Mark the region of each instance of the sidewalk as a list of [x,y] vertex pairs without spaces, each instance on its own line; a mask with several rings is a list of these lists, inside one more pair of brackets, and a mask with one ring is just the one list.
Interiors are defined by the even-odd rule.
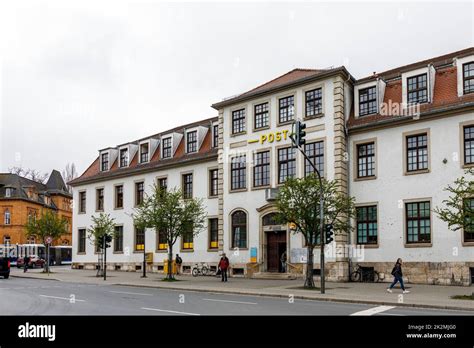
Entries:
[[107,271],[107,281],[96,277],[96,271],[82,270],[75,270],[65,267],[53,267],[51,275],[43,274],[41,269],[30,270],[26,273],[13,267],[11,273],[11,277],[43,279],[78,283],[102,285],[115,285],[160,288],[176,290],[240,294],[289,298],[291,296],[296,299],[319,300],[358,303],[367,303],[377,305],[389,305],[447,309],[470,310],[474,312],[474,300],[455,300],[450,297],[454,295],[471,295],[474,291],[473,287],[442,286],[428,285],[406,284],[411,293],[401,296],[400,288],[395,288],[392,294],[386,292],[387,283],[326,283],[326,294],[320,294],[319,290],[306,290],[302,288],[304,280],[300,279],[292,280],[273,280],[261,279],[229,278],[228,283],[223,283],[215,277],[194,277],[185,275],[176,277],[180,281],[172,282],[163,282],[163,274],[149,273],[147,278],[141,278],[141,272]]

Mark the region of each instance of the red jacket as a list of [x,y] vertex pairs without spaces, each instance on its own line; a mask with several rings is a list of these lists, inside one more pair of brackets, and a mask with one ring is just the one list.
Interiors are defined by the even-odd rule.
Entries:
[[226,256],[225,258],[221,258],[219,264],[218,263],[218,268],[222,270],[227,270],[227,269],[229,266],[229,260]]

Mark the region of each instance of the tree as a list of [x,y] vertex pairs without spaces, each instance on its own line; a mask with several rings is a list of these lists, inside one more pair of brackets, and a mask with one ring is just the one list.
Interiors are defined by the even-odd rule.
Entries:
[[67,183],[69,182],[76,178],[77,178],[78,175],[75,164],[73,163],[68,163],[62,173],[62,175],[64,179],[67,186],[68,190],[71,194],[72,190],[72,187]]
[[182,191],[178,189],[167,190],[154,183],[151,195],[145,195],[143,202],[141,205],[134,209],[133,218],[135,227],[145,229],[147,228],[154,229],[156,233],[161,233],[168,247],[168,272],[165,279],[171,280],[174,279],[171,265],[173,254],[173,247],[179,237],[183,237],[190,234],[197,236],[204,227],[205,220],[207,215],[201,199],[193,198],[184,200]]
[[[279,211],[276,218],[282,223],[295,224],[296,228],[293,232],[302,234],[307,248],[307,258],[305,288],[315,288],[313,277],[314,248],[325,240],[325,235],[321,236],[320,221],[320,199],[321,189],[318,177],[311,175],[304,178],[289,178],[280,189],[276,200],[276,204]],[[354,205],[354,198],[346,195],[339,190],[337,181],[328,181],[322,177],[322,186],[324,209],[324,224],[332,224],[336,234],[340,233],[349,232],[351,228],[348,222],[354,215],[355,210]]]
[[[40,239],[42,243],[46,245],[46,238],[51,237],[53,241],[59,238],[63,235],[68,233],[68,221],[64,217],[60,217],[57,213],[49,209],[43,209],[40,218],[30,217],[27,222],[26,227],[26,233],[27,237],[35,236]],[[49,270],[49,260],[46,260],[47,270]]]
[[448,228],[454,231],[461,229],[472,230],[474,231],[474,205],[471,200],[474,199],[474,181],[473,177],[474,173],[474,169],[465,170],[465,175],[462,176],[456,179],[453,184],[448,185],[444,190],[450,193],[449,198],[442,201],[443,207],[436,207],[434,211],[442,221],[448,223]]
[[12,167],[8,169],[10,173],[18,175],[36,182],[44,184],[48,176],[48,174],[46,173],[42,173],[38,170],[30,169],[29,168],[25,169],[21,167]]
[[[91,218],[93,223],[88,230],[88,238],[93,244],[96,249],[100,248],[101,249],[106,250],[106,246],[103,243],[104,238],[109,240],[115,236],[115,224],[114,219],[110,217],[110,214],[100,213],[98,217],[92,215]],[[100,268],[100,256],[98,253],[98,263]]]

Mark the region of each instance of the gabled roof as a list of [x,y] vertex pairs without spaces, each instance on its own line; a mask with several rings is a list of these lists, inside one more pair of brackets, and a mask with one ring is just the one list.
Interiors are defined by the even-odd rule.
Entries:
[[317,79],[322,79],[322,78],[341,73],[349,77],[353,80],[353,78],[343,66],[341,67],[322,69],[307,69],[297,68],[290,71],[252,89],[239,95],[228,98],[220,102],[215,103],[211,106],[216,109],[255,97],[277,91],[284,88],[288,88],[294,85],[310,82]]

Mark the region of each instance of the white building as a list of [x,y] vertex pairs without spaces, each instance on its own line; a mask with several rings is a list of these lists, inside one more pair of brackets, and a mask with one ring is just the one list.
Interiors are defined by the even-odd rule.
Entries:
[[[400,256],[404,261],[404,273],[410,282],[451,284],[456,283],[470,284],[474,271],[474,231],[453,232],[431,211],[448,197],[443,188],[463,174],[464,169],[474,165],[474,49],[468,49],[395,69],[356,81],[344,67],[321,70],[296,69],[250,91],[214,104],[219,116],[133,142],[100,151],[98,158],[81,177],[73,181],[75,202],[73,244],[73,267],[95,267],[97,259],[92,246],[84,237],[85,229],[91,225],[90,216],[100,211],[110,212],[123,232],[123,240],[114,241],[114,252],[108,259],[110,269],[140,270],[143,253],[135,247],[142,244],[142,235],[134,230],[130,214],[143,186],[146,191],[158,179],[168,177],[168,186],[190,187],[188,174],[192,174],[192,196],[204,198],[210,219],[208,228],[191,241],[179,241],[181,254],[186,268],[198,261],[216,264],[222,251],[229,256],[233,274],[249,276],[264,272],[304,273],[305,252],[302,235],[290,233],[287,226],[278,225],[271,218],[276,209],[273,203],[278,187],[290,176],[302,177],[311,170],[302,155],[291,148],[290,134],[293,121],[298,118],[306,123],[306,151],[317,163],[325,178],[339,181],[343,192],[356,198],[357,218],[350,222],[355,230],[349,235],[340,232],[328,249],[327,278],[334,280],[347,280],[351,268],[357,263],[388,275],[395,261]],[[165,256],[154,231],[146,231],[146,250],[154,252],[153,270],[161,270]],[[280,259],[284,251],[288,256],[288,268],[283,269]],[[319,269],[319,251],[315,251],[315,269]],[[348,250],[359,252],[351,255]]]

